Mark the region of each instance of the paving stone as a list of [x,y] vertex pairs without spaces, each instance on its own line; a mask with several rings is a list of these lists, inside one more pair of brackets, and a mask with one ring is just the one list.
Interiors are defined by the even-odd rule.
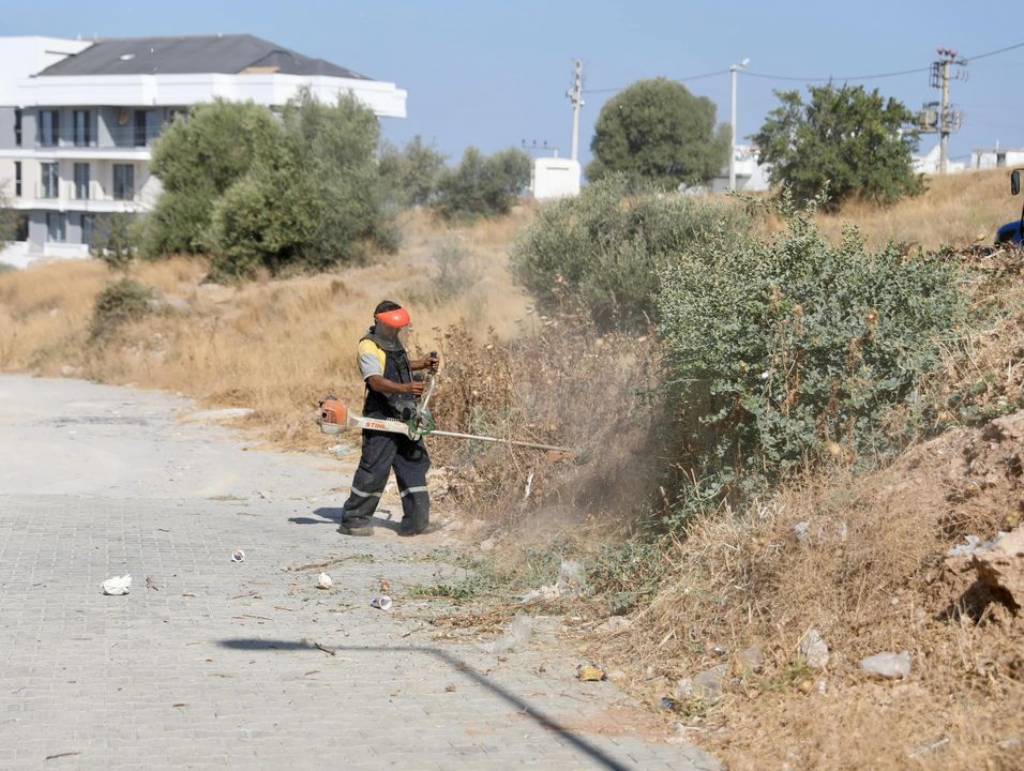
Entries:
[[[479,647],[434,641],[425,618],[437,606],[403,597],[405,587],[434,580],[435,571],[458,570],[430,559],[432,545],[389,536],[347,540],[335,532],[345,469],[336,460],[240,450],[246,444],[224,427],[179,423],[176,415],[194,408],[182,399],[78,382],[0,376],[0,717],[0,765],[7,768],[219,768],[227,767],[492,769],[516,767],[713,769],[718,764],[695,748],[549,727],[540,714],[558,725],[575,726],[628,700],[608,682],[583,702],[559,694],[579,687],[569,674],[555,674],[553,652],[525,649],[501,663]],[[335,587],[326,592],[315,589],[316,573],[291,567],[348,557],[330,568]],[[392,582],[395,608],[387,614],[368,607],[381,576]],[[100,582],[125,572],[134,578],[129,595],[101,595]],[[33,465],[41,452],[54,459],[54,485]],[[53,404],[97,420],[61,424]],[[145,420],[145,430],[114,423],[114,418]],[[236,547],[246,550],[246,562],[235,564],[228,557]],[[557,672],[572,673],[570,653]],[[333,657],[312,646],[314,642],[335,650]],[[80,753],[46,762],[48,754]],[[550,668],[546,676],[535,674],[541,662]],[[145,587],[149,575],[159,590]]]

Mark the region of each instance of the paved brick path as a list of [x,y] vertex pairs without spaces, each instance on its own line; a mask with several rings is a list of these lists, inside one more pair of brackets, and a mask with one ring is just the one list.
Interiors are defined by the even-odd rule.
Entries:
[[[76,382],[0,377],[0,768],[473,768],[718,768],[715,762],[692,747],[586,730],[634,708],[610,683],[580,684],[572,678],[572,656],[550,644],[528,646],[500,658],[478,645],[439,642],[426,619],[438,606],[402,595],[408,586],[454,576],[458,569],[439,560],[430,543],[409,543],[384,530],[374,539],[345,539],[335,533],[341,466],[325,459],[251,451],[227,429],[177,419],[193,407],[172,397]],[[134,577],[130,595],[110,598],[99,593],[102,579],[128,572]],[[382,577],[390,581],[397,605],[388,613],[367,606]],[[330,559],[335,588],[326,592],[313,587],[319,569],[302,567]],[[228,558],[235,548],[245,549],[246,561],[237,565]]]

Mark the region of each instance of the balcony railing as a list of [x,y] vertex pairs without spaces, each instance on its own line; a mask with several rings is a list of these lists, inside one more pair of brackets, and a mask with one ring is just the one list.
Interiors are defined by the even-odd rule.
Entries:
[[134,189],[128,197],[114,197],[113,191],[109,191],[94,182],[89,188],[89,197],[83,198],[77,197],[75,186],[69,180],[62,180],[58,195],[53,194],[53,189],[40,182],[33,185],[22,184],[22,195],[14,198],[14,202],[27,200],[47,204],[57,204],[68,205],[74,208],[89,209],[91,204],[99,204],[99,208],[109,208],[109,204],[113,203],[138,204],[143,203],[140,191]]
[[151,146],[162,132],[164,126],[138,128],[130,125],[111,127],[108,131],[100,132],[93,131],[87,136],[70,128],[62,128],[55,136],[46,132],[37,132],[35,147],[40,149],[44,148],[65,149],[63,148],[143,149]]

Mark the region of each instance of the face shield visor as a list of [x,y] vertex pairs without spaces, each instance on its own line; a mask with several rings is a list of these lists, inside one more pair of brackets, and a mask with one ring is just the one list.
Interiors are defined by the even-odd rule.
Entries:
[[376,332],[382,338],[395,341],[403,347],[407,347],[411,319],[407,309],[400,308],[395,310],[378,313],[374,315]]

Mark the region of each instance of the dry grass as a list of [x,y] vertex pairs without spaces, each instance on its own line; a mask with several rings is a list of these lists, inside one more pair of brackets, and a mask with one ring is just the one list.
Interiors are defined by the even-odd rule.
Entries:
[[[293,448],[323,445],[308,415],[319,397],[330,390],[358,404],[362,386],[355,366],[354,343],[371,322],[372,307],[384,297],[408,305],[416,323],[411,339],[413,347],[426,350],[439,347],[440,329],[465,319],[473,328],[505,338],[530,320],[530,302],[509,276],[505,251],[512,235],[532,213],[523,208],[504,220],[448,229],[421,213],[410,214],[404,224],[404,245],[396,256],[383,256],[374,264],[317,275],[256,282],[236,287],[200,284],[209,266],[202,260],[180,258],[135,266],[131,277],[158,290],[165,309],[127,327],[103,347],[86,344],[95,296],[115,277],[99,262],[62,262],[0,276],[0,370],[29,370],[46,375],[76,375],[112,383],[126,383],[184,393],[210,405],[245,406],[258,410],[250,422],[275,443]],[[459,295],[440,302],[433,284],[438,272],[434,254],[453,240],[461,245],[475,281]]]
[[[716,516],[699,522],[664,555],[665,585],[655,602],[635,617],[629,634],[607,640],[598,653],[644,675],[639,689],[650,701],[673,693],[676,679],[727,661],[750,644],[761,646],[767,656],[764,671],[754,674],[734,667],[723,702],[710,709],[701,703],[681,704],[682,722],[697,728],[699,738],[738,769],[783,768],[1018,768],[1024,700],[1024,621],[996,603],[984,610],[965,593],[970,580],[944,566],[944,553],[968,532],[986,537],[1020,518],[1017,508],[1024,486],[1019,469],[1023,417],[1003,419],[1004,431],[959,430],[917,448],[888,470],[860,478],[840,470],[785,489],[748,517]],[[914,673],[906,683],[878,683],[859,672],[859,659],[884,651],[911,651]],[[797,649],[802,636],[815,627],[829,644],[833,655],[826,670],[817,673],[803,666]],[[807,536],[798,539],[794,525],[807,523]]]
[[948,245],[956,247],[993,243],[997,227],[1020,216],[1020,199],[1010,197],[1008,175],[1005,169],[987,171],[977,171],[927,179],[928,190],[920,197],[905,199],[890,207],[884,208],[862,202],[850,202],[835,215],[820,215],[817,219],[822,232],[834,240],[840,239],[844,226],[855,224],[871,246],[879,247],[890,241],[919,245],[929,251]]

